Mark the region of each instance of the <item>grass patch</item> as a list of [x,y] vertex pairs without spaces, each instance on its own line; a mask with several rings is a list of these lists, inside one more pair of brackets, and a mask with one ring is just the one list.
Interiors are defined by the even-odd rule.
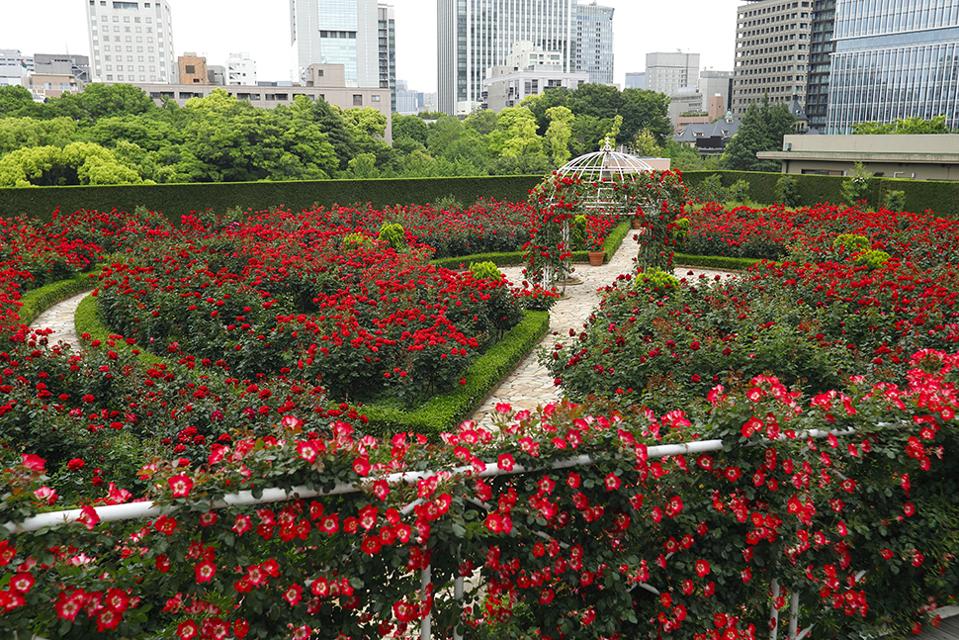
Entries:
[[[454,269],[468,267],[470,263],[485,262],[492,262],[499,267],[516,266],[525,264],[525,254],[522,250],[513,252],[493,252],[435,259],[430,262],[436,266]],[[605,261],[608,262],[620,247],[631,229],[628,221],[619,224],[611,230],[604,243],[603,250],[606,255]],[[570,260],[574,263],[588,263],[588,251],[574,251]]]
[[97,272],[79,274],[72,278],[50,283],[27,292],[20,298],[21,306],[18,312],[21,324],[30,325],[45,311],[57,304],[72,297],[95,287],[95,280],[91,280],[97,276]]
[[176,362],[159,356],[148,351],[135,344],[131,345],[123,339],[115,339],[116,334],[100,319],[98,300],[93,296],[89,296],[82,300],[75,314],[75,328],[79,337],[88,334],[91,341],[98,341],[120,354],[130,354],[137,358],[144,366],[149,367],[164,365],[168,368],[179,366]]
[[757,259],[719,256],[707,256],[677,253],[674,256],[674,265],[682,267],[691,267],[710,268],[724,270],[735,270],[739,271],[746,270],[752,266],[762,261]]
[[384,434],[409,431],[433,436],[455,428],[458,424],[467,419],[502,381],[532,350],[549,331],[549,313],[544,311],[526,311],[523,320],[494,345],[476,359],[465,376],[466,384],[444,395],[436,396],[414,409],[406,409],[397,401],[373,403],[362,406],[357,410],[368,417],[367,432],[374,434]]

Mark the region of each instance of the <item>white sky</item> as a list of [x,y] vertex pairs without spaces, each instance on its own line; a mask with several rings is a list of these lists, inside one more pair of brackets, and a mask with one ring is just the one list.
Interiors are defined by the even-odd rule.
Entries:
[[[616,7],[614,26],[616,81],[622,85],[626,71],[643,71],[646,52],[683,50],[702,53],[702,67],[731,71],[734,60],[736,9],[740,2],[732,0],[600,0],[600,4]],[[209,64],[223,64],[229,52],[249,51],[257,62],[258,80],[286,80],[290,75],[289,30],[288,24],[289,0],[169,0],[172,7],[176,53],[195,51],[207,56]],[[69,52],[89,54],[85,12],[86,0],[0,0],[0,48],[20,49],[24,54]],[[397,78],[408,81],[411,88],[423,91],[436,91],[436,0],[391,0],[396,9],[397,48]]]

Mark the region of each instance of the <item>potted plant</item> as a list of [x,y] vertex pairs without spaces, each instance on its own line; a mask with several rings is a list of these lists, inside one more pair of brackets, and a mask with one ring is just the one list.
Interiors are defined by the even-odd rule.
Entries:
[[606,257],[606,253],[604,249],[604,239],[601,231],[592,220],[587,226],[587,236],[586,241],[589,264],[595,267],[601,266],[605,263]]
[[644,220],[644,216],[643,211],[641,207],[637,207],[634,213],[630,218],[631,228],[634,230],[638,230],[643,228]]

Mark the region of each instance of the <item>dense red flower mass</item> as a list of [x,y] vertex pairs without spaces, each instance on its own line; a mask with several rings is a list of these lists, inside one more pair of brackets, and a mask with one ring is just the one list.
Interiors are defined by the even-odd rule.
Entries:
[[[365,390],[423,389],[459,378],[459,367],[504,329],[515,303],[505,285],[430,266],[411,209],[389,214],[340,209],[215,217],[197,214],[177,228],[148,215],[80,213],[42,225],[5,221],[3,346],[0,350],[0,482],[6,521],[17,522],[48,509],[82,505],[76,523],[28,534],[4,529],[0,557],[0,633],[47,637],[310,638],[410,637],[429,613],[436,634],[451,637],[456,626],[491,637],[588,638],[674,637],[695,640],[757,638],[768,633],[772,606],[784,616],[793,593],[801,599],[803,620],[840,633],[889,631],[904,635],[954,598],[959,577],[956,554],[959,364],[950,225],[929,219],[937,234],[923,239],[920,218],[877,216],[886,232],[864,233],[892,258],[868,265],[832,247],[836,234],[856,232],[857,213],[798,212],[812,219],[790,259],[757,267],[732,284],[649,294],[624,277],[557,362],[563,383],[607,398],[517,412],[504,402],[492,427],[469,422],[437,441],[405,432],[369,435],[359,409],[329,402],[323,384],[352,400]],[[87,344],[84,353],[53,347],[14,318],[18,298],[55,265],[67,275],[81,272],[105,252],[121,253],[99,279],[101,314],[133,342],[185,365],[137,360],[123,337]],[[376,226],[398,219],[407,227],[406,249],[376,244]],[[144,520],[118,521],[105,515],[141,500],[155,501]],[[664,455],[659,445],[713,440],[725,446]],[[456,578],[465,578],[465,599],[453,600]],[[441,236],[445,217],[430,209],[435,232]],[[369,243],[343,243],[353,233],[365,234]]]

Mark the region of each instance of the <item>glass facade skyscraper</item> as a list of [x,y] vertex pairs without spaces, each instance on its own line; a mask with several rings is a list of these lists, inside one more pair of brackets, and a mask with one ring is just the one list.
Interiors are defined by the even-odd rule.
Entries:
[[517,42],[530,42],[546,51],[560,51],[563,58],[563,71],[569,73],[574,67],[573,56],[574,0],[437,0],[438,34],[438,107],[440,111],[451,114],[467,114],[480,107],[482,100],[482,83],[489,69],[503,64]]
[[835,24],[836,0],[814,0],[811,27],[805,110],[808,120],[809,130],[821,133],[825,131],[828,113],[829,84],[831,69],[831,55],[835,49],[834,30]]
[[308,66],[315,63],[344,65],[347,86],[380,87],[379,22],[376,0],[290,0],[291,40],[296,80],[302,79]]
[[599,5],[594,2],[588,4],[580,4],[575,6],[574,63],[574,70],[589,73],[589,83],[606,84],[613,84],[614,71],[613,26],[614,8]]
[[930,118],[945,115],[950,127],[959,127],[959,0],[837,0],[835,23],[835,49],[831,65],[827,132],[837,134],[849,133],[855,124],[861,122],[889,122],[908,117]]

